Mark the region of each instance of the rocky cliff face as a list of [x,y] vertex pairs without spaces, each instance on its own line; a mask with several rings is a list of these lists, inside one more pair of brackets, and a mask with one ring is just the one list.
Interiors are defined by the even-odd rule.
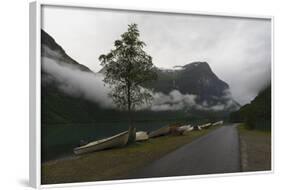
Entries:
[[213,106],[219,104],[223,105],[227,105],[229,109],[236,109],[240,106],[236,101],[232,99],[228,84],[217,77],[207,62],[194,62],[183,66],[179,66],[175,69],[166,70],[155,68],[158,76],[158,80],[145,85],[147,87],[152,88],[157,92],[161,92],[167,94],[173,90],[177,90],[183,94],[189,94],[196,95],[196,102],[204,105]]
[[225,91],[229,89],[228,84],[218,78],[213,72],[210,67],[208,63],[204,62],[194,62],[181,67],[180,69],[172,70],[165,70],[157,69],[158,76],[158,80],[148,85],[153,88],[157,91],[161,91],[162,92],[167,93],[174,89],[178,90],[184,94],[193,94],[198,95],[202,97],[202,99],[207,99],[212,96],[223,96]]

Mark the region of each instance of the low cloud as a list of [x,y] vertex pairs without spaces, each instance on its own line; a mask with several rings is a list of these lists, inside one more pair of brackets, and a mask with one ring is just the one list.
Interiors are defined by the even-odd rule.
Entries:
[[167,95],[160,92],[156,93],[155,92],[153,96],[154,98],[152,104],[149,108],[153,111],[162,111],[175,110],[179,110],[189,107],[189,108],[197,104],[196,103],[195,101],[197,96],[196,95],[188,94],[182,94],[177,90],[173,90]]
[[[87,72],[82,71],[56,58],[42,57],[42,68],[44,72],[48,74],[44,78],[45,82],[49,82],[56,81],[57,87],[58,89],[67,94],[74,97],[81,97],[88,100],[96,103],[100,106],[104,108],[116,108],[112,100],[108,95],[111,89],[105,85],[103,81],[104,76],[102,74],[98,74]],[[151,92],[153,99],[150,105],[143,104],[136,109],[141,110],[164,111],[186,110],[193,109],[208,111],[222,111],[231,108],[234,104],[231,95],[228,91],[225,92],[225,96],[222,98],[224,103],[219,103],[215,105],[212,105],[205,101],[200,104],[196,102],[197,96],[193,94],[183,94],[176,90],[172,90],[170,93],[166,94],[159,92]]]
[[59,89],[65,93],[70,95],[74,97],[81,97],[83,98],[99,104],[101,106],[107,108],[112,108],[113,104],[112,100],[108,97],[109,89],[104,86],[103,77],[101,74],[96,74],[88,72],[81,71],[77,69],[67,66],[62,66],[68,63],[62,63],[50,58],[44,57],[42,59],[42,69],[48,74],[52,76],[46,80],[55,80],[57,84]]
[[214,105],[215,104],[210,104],[206,101],[205,100],[202,104],[198,104],[195,106],[197,110],[212,111],[218,111],[229,110],[234,111],[239,109],[240,107],[240,105],[234,100],[232,95],[229,89],[227,89],[223,92],[223,96],[221,97],[212,97],[213,99],[218,101],[218,103]]
[[197,110],[208,111],[216,111],[231,110],[233,111],[238,109],[240,107],[236,105],[235,104],[232,99],[228,99],[226,103],[219,103],[215,105],[209,106],[205,104],[196,104],[195,107]]

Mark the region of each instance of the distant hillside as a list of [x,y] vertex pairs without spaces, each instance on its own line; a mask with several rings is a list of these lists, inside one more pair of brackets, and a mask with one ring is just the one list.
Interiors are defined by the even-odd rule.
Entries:
[[244,122],[250,127],[248,128],[254,129],[271,130],[271,85],[270,85],[263,90],[252,100],[250,104],[247,104],[240,108],[238,111],[231,113],[230,118],[231,121],[236,122]]
[[157,91],[167,93],[174,89],[176,89],[183,94],[192,94],[197,95],[197,102],[201,103],[205,101],[208,105],[225,104],[230,100],[232,101],[232,108],[234,109],[240,105],[230,97],[232,96],[229,91],[229,85],[217,77],[207,62],[194,62],[184,66],[179,69],[171,70],[165,70],[157,69],[158,80],[146,85],[153,88]]
[[[98,109],[97,105],[89,101],[84,100],[80,98],[75,98],[61,92],[57,87],[59,85],[57,81],[53,80],[53,76],[45,72],[43,67],[42,69],[41,82],[41,113],[42,123],[68,123],[75,122],[91,122],[91,112]],[[45,58],[49,58],[55,60],[62,65],[68,65],[79,70],[87,72],[92,72],[89,68],[85,66],[80,64],[69,56],[66,53],[60,45],[48,34],[43,30],[41,30],[41,58]],[[44,60],[42,59],[42,63]]]
[[[43,126],[48,125],[54,124],[73,123],[89,123],[103,121],[127,121],[127,113],[111,109],[106,109],[102,108],[96,103],[85,99],[80,97],[71,96],[59,90],[60,83],[54,79],[56,78],[52,74],[44,72],[44,67],[42,67],[41,84],[41,119]],[[55,40],[49,35],[45,31],[41,30],[41,41],[42,45],[41,51],[42,65],[43,63],[45,58],[51,59],[64,66],[69,66],[73,68],[78,70],[92,73],[94,75],[95,73],[91,71],[88,67],[80,64],[69,56],[66,53],[61,46],[57,44]],[[172,111],[174,112],[167,111],[161,112],[160,116],[157,112],[149,111],[142,111],[138,113],[138,120],[144,120],[149,119],[160,120],[163,116],[165,119],[181,117],[179,118],[185,117],[185,113],[181,111]]]
[[[191,94],[196,95],[196,105],[188,109],[155,111],[149,110],[137,111],[135,119],[144,120],[183,118],[187,117],[191,118],[200,117],[200,118],[209,117],[215,118],[224,116],[230,112],[239,108],[239,104],[234,101],[229,93],[229,86],[217,77],[206,62],[196,62],[185,65],[179,69],[171,70],[164,70],[155,68],[158,75],[158,81],[151,83],[145,84],[145,87],[151,87],[155,89],[155,92],[164,93],[166,97],[170,97],[169,92],[176,90],[183,94],[183,98],[187,94]],[[107,108],[103,108],[99,106],[98,102],[89,101],[81,96],[71,96],[60,89],[60,81],[56,81],[57,76],[52,73],[45,71],[46,59],[51,60],[62,66],[89,73],[90,74],[97,75],[87,67],[79,63],[70,57],[58,43],[48,34],[41,29],[41,53],[42,57],[41,96],[42,107],[41,108],[42,124],[69,123],[89,123],[99,121],[108,121],[127,120],[127,113]],[[100,73],[104,73],[103,69]],[[175,103],[176,99],[172,99]]]
[[160,91],[166,93],[170,92],[171,90],[176,89],[180,91],[181,93],[186,94],[186,93],[191,94],[200,95],[202,99],[208,99],[212,96],[223,96],[225,91],[229,89],[228,84],[218,78],[213,72],[207,62],[194,62],[184,66],[180,69],[172,70],[165,70],[157,69],[158,76],[158,80],[148,85],[152,87],[157,91]]
[[89,68],[81,64],[80,64],[69,56],[70,55],[67,55],[63,48],[58,44],[56,42],[52,37],[43,30],[41,28],[41,57],[46,57],[54,59],[60,63],[61,64],[67,64],[83,71],[92,72]]
[[[237,110],[240,106],[231,96],[229,89],[229,85],[217,77],[207,62],[195,62],[182,66],[177,66],[177,69],[160,69],[156,67],[155,68],[158,78],[156,81],[150,82],[145,84],[144,87],[154,89],[155,92],[161,92],[168,95],[171,91],[176,90],[183,94],[189,94],[196,95],[196,102],[200,104],[207,104],[210,108],[210,106],[221,105],[226,105],[226,110]],[[104,69],[100,69],[99,73],[105,73]]]

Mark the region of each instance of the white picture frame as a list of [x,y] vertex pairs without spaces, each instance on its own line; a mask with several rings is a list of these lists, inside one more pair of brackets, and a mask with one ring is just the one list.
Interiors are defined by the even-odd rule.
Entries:
[[[273,32],[274,20],[273,16],[255,15],[242,15],[222,13],[190,12],[192,11],[178,10],[159,10],[136,7],[108,7],[92,4],[88,4],[81,2],[74,3],[64,2],[42,1],[36,1],[30,3],[30,46],[30,67],[29,71],[30,77],[30,91],[29,95],[30,109],[30,114],[29,122],[30,120],[29,139],[29,173],[30,185],[35,188],[67,187],[72,186],[109,184],[122,183],[126,183],[150,181],[169,180],[174,180],[196,178],[230,176],[254,174],[261,173],[274,173],[274,138],[273,140],[274,135],[271,136],[271,170],[269,171],[236,173],[200,175],[196,176],[188,176],[142,179],[136,179],[108,181],[74,183],[70,183],[47,185],[42,185],[41,182],[41,108],[41,65],[41,22],[42,6],[46,5],[70,7],[91,8],[114,10],[119,10],[140,11],[173,14],[190,14],[210,16],[236,17],[247,18],[267,19],[271,20],[271,29],[272,33],[271,42],[272,46],[271,65],[271,71],[274,70],[274,62],[273,58],[274,48],[274,42],[273,40],[274,36]],[[274,134],[274,122],[273,103],[272,106],[272,134]],[[273,72],[271,72],[272,91],[274,87]],[[274,101],[273,92],[272,94],[272,101]]]

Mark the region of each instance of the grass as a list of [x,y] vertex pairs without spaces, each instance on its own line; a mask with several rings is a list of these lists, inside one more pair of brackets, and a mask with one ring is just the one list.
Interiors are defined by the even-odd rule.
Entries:
[[205,135],[218,127],[214,127],[209,129],[205,129],[201,131],[193,131],[183,136],[172,136],[172,135],[160,137],[143,142],[137,143],[118,149],[112,149],[79,156],[74,156],[60,160],[50,161],[42,164],[41,173],[42,184],[65,183],[78,182],[95,181],[106,180],[125,179],[132,172],[148,164],[154,160],[156,160],[184,145],[189,143],[198,138]]
[[251,130],[247,129],[247,128],[246,124],[239,124],[238,129],[240,137],[240,142],[241,162],[242,170],[243,172],[252,171],[262,171],[271,170],[271,132],[269,131]]

